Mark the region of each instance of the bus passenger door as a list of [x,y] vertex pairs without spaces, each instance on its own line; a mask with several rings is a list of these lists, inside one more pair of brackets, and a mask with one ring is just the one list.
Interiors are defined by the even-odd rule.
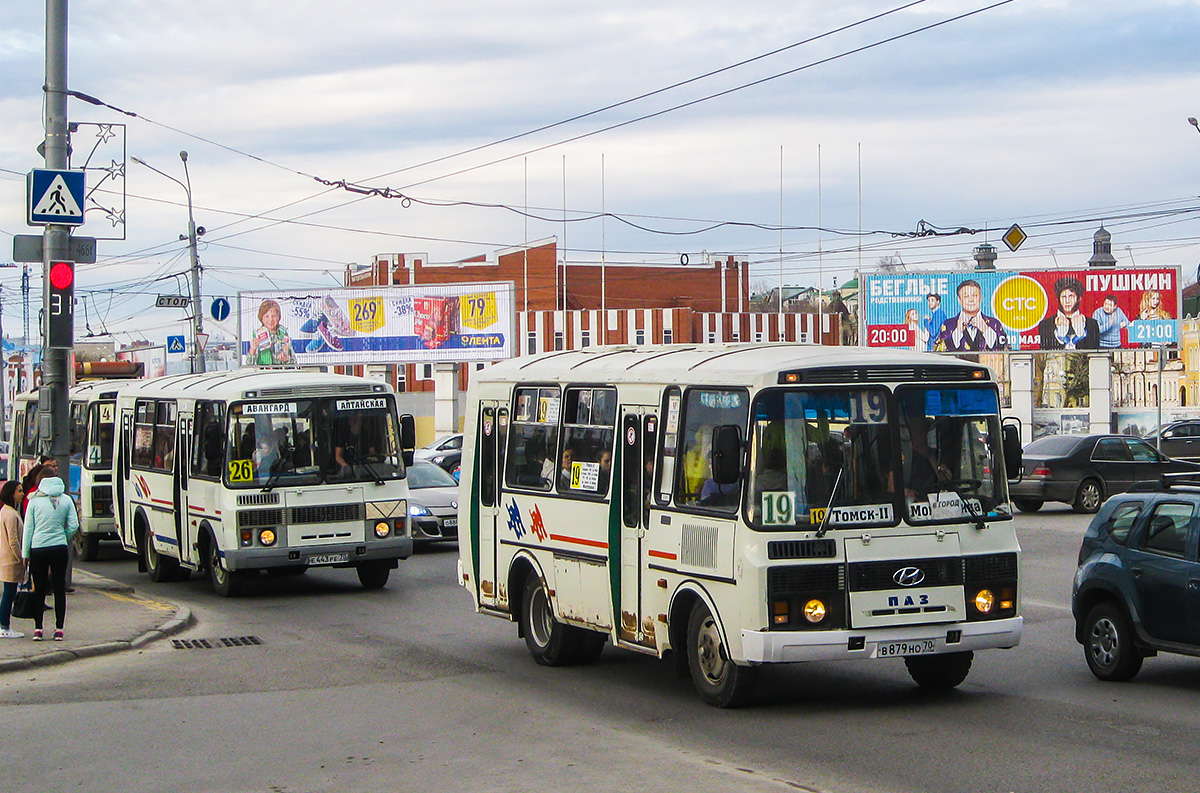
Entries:
[[119,423],[114,441],[113,462],[114,475],[113,488],[113,511],[123,546],[127,550],[136,550],[136,539],[132,533],[132,527],[128,510],[127,485],[130,468],[130,451],[133,439],[133,410],[128,408],[119,412]]
[[649,560],[645,543],[649,514],[649,500],[657,435],[657,415],[655,407],[622,406],[620,429],[620,481],[613,484],[614,498],[618,499],[621,523],[618,558],[620,567],[616,601],[617,637],[620,642],[647,648],[656,648],[654,614],[645,614],[644,583],[647,578]]
[[470,526],[470,540],[476,577],[476,584],[480,605],[495,607],[501,605],[499,577],[504,574],[498,570],[497,559],[498,548],[497,535],[501,509],[501,485],[503,473],[503,457],[508,428],[508,409],[493,400],[481,403],[476,440],[477,453],[472,466],[472,485],[469,496],[476,502],[471,506],[478,516],[478,526]]
[[178,542],[179,561],[186,567],[193,569],[196,565],[196,551],[195,546],[198,520],[192,516],[190,508],[189,490],[190,478],[190,465],[193,449],[193,431],[194,413],[180,410],[178,414],[178,435],[174,458],[175,467],[174,476],[174,483],[176,510],[176,534]]

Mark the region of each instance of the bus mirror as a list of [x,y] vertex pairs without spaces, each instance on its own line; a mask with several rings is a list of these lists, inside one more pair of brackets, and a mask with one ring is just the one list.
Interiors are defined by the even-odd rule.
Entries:
[[712,455],[711,464],[714,481],[719,485],[735,484],[740,479],[741,447],[740,429],[734,425],[719,425],[713,429]]
[[1003,448],[1006,476],[1010,480],[1018,480],[1022,477],[1023,457],[1019,426],[1007,422],[1003,427]]
[[415,450],[416,444],[416,434],[414,417],[410,414],[404,414],[400,416],[401,432],[401,449],[407,451]]
[[400,416],[401,432],[401,448],[403,461],[406,466],[411,466],[414,461],[414,452],[416,444],[415,418],[410,414],[404,414]]

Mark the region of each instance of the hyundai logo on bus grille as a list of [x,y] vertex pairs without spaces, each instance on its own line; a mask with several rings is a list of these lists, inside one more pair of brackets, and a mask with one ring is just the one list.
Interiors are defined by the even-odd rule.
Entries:
[[915,586],[923,582],[925,578],[924,572],[920,568],[911,566],[898,569],[893,575],[893,579],[897,585],[907,587]]

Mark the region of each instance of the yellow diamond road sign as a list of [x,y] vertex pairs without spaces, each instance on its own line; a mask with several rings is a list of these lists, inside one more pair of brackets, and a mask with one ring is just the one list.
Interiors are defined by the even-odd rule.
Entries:
[[1014,223],[1007,231],[1002,238],[1009,250],[1015,253],[1028,236],[1018,224]]

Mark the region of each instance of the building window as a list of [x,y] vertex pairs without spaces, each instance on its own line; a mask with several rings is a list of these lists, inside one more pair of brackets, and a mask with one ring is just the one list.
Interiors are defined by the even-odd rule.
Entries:
[[591,342],[591,335],[589,330],[581,330],[581,347],[586,348],[590,346]]
[[635,334],[635,343],[638,345],[644,345],[646,342],[646,335],[644,329],[636,329]]
[[554,349],[561,352],[564,348],[564,333],[561,331],[555,331],[554,336]]
[[717,337],[715,332],[710,331],[707,336],[707,340],[709,344],[715,344],[717,340]]
[[433,369],[432,364],[423,364],[422,379],[427,380],[432,379],[433,375]]
[[398,364],[396,367],[396,376],[397,380],[396,385],[396,389],[398,393],[403,393],[407,391],[407,377],[408,365],[404,364]]
[[673,330],[669,328],[664,328],[663,333],[663,344],[669,344],[673,343]]
[[538,352],[537,347],[537,335],[536,331],[529,331],[527,337],[527,350],[529,355],[534,355]]
[[755,331],[753,338],[755,343],[760,343],[764,340],[764,335],[762,331]]

